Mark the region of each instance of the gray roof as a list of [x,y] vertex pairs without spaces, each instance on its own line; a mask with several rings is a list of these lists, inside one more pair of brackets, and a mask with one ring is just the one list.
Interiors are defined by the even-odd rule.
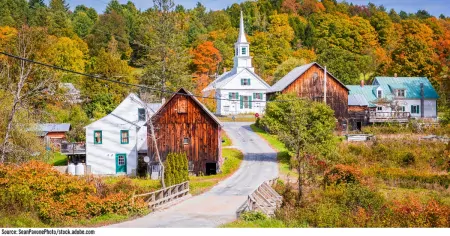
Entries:
[[147,103],[147,107],[154,113],[155,113],[161,108],[163,104],[161,103]]
[[45,123],[43,124],[38,124],[37,127],[37,131],[44,132],[68,132],[70,129],[71,125],[68,123]]
[[[318,64],[319,63],[313,62],[308,64],[297,67],[292,70],[286,75],[281,79],[274,84],[270,89],[269,92],[273,93],[274,92],[280,92],[290,85],[292,83],[309,69],[314,65],[318,65],[319,67],[323,69],[323,67]],[[348,88],[340,81],[332,75],[327,71],[327,74],[331,76],[345,88],[348,90]]]
[[348,96],[348,105],[351,106],[369,106],[369,104],[368,102],[362,94],[353,94]]

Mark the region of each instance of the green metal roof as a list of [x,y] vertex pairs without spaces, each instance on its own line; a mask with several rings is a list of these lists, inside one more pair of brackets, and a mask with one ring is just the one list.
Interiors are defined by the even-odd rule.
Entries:
[[377,99],[374,91],[376,91],[377,86],[370,85],[366,85],[362,87],[359,85],[346,85],[346,86],[350,91],[349,90],[349,95],[354,95],[359,94],[364,96],[366,100],[369,104],[369,107],[373,107],[377,106],[372,102],[375,102]]
[[387,97],[390,99],[392,99],[394,95],[394,89],[406,89],[406,99],[421,99],[420,90],[420,84],[423,83],[424,87],[424,99],[438,99],[439,97],[437,93],[430,82],[426,77],[376,77],[372,85],[378,85],[382,88],[383,92],[383,97]]

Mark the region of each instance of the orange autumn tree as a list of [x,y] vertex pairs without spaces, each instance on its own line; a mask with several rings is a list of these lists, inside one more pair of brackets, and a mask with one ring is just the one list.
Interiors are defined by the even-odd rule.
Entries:
[[[196,89],[195,93],[200,94],[203,89],[214,79],[216,78],[216,74],[218,70],[219,65],[222,61],[222,57],[219,50],[214,46],[213,42],[209,41],[200,44],[196,47],[190,51],[192,57],[192,61],[195,68],[194,77],[194,81],[196,85]],[[214,99],[202,99],[206,106],[211,109],[215,107]]]

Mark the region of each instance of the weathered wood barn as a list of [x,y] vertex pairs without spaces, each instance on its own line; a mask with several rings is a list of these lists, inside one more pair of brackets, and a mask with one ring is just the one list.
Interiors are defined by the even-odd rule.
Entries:
[[268,93],[268,100],[278,93],[295,93],[299,96],[297,97],[308,98],[315,101],[322,101],[326,100],[326,103],[334,110],[336,118],[340,121],[344,121],[348,115],[348,99],[349,89],[333,75],[327,72],[325,77],[325,69],[317,63],[313,62],[296,68],[291,71],[272,86]]
[[[188,91],[184,89],[181,89],[171,97],[158,111],[151,119],[154,126],[158,149],[163,162],[170,152],[182,152],[186,153],[189,161],[189,171],[197,175],[201,172],[206,175],[215,174],[219,171],[223,161],[221,155],[221,122]],[[149,125],[148,136],[148,153],[155,165],[157,162],[155,152],[155,146],[152,140],[150,127]]]

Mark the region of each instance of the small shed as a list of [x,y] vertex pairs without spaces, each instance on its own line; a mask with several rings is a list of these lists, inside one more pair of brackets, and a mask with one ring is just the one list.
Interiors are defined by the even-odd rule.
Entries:
[[66,136],[67,132],[71,130],[71,125],[68,123],[45,123],[41,124],[37,124],[36,130],[38,134],[38,136],[44,139],[46,143],[46,145],[53,144],[57,146],[60,146],[61,142],[66,140]]
[[[202,173],[207,175],[214,174],[220,171],[220,168],[223,162],[221,154],[221,135],[222,125],[215,115],[210,112],[200,101],[185,89],[181,88],[158,110],[152,118],[158,148],[162,161],[165,161],[168,154],[172,152],[181,153],[186,153],[189,161],[189,171],[194,174]],[[152,140],[150,126],[148,126],[148,138],[149,156],[152,158],[153,164],[157,164],[156,154],[156,150]]]

